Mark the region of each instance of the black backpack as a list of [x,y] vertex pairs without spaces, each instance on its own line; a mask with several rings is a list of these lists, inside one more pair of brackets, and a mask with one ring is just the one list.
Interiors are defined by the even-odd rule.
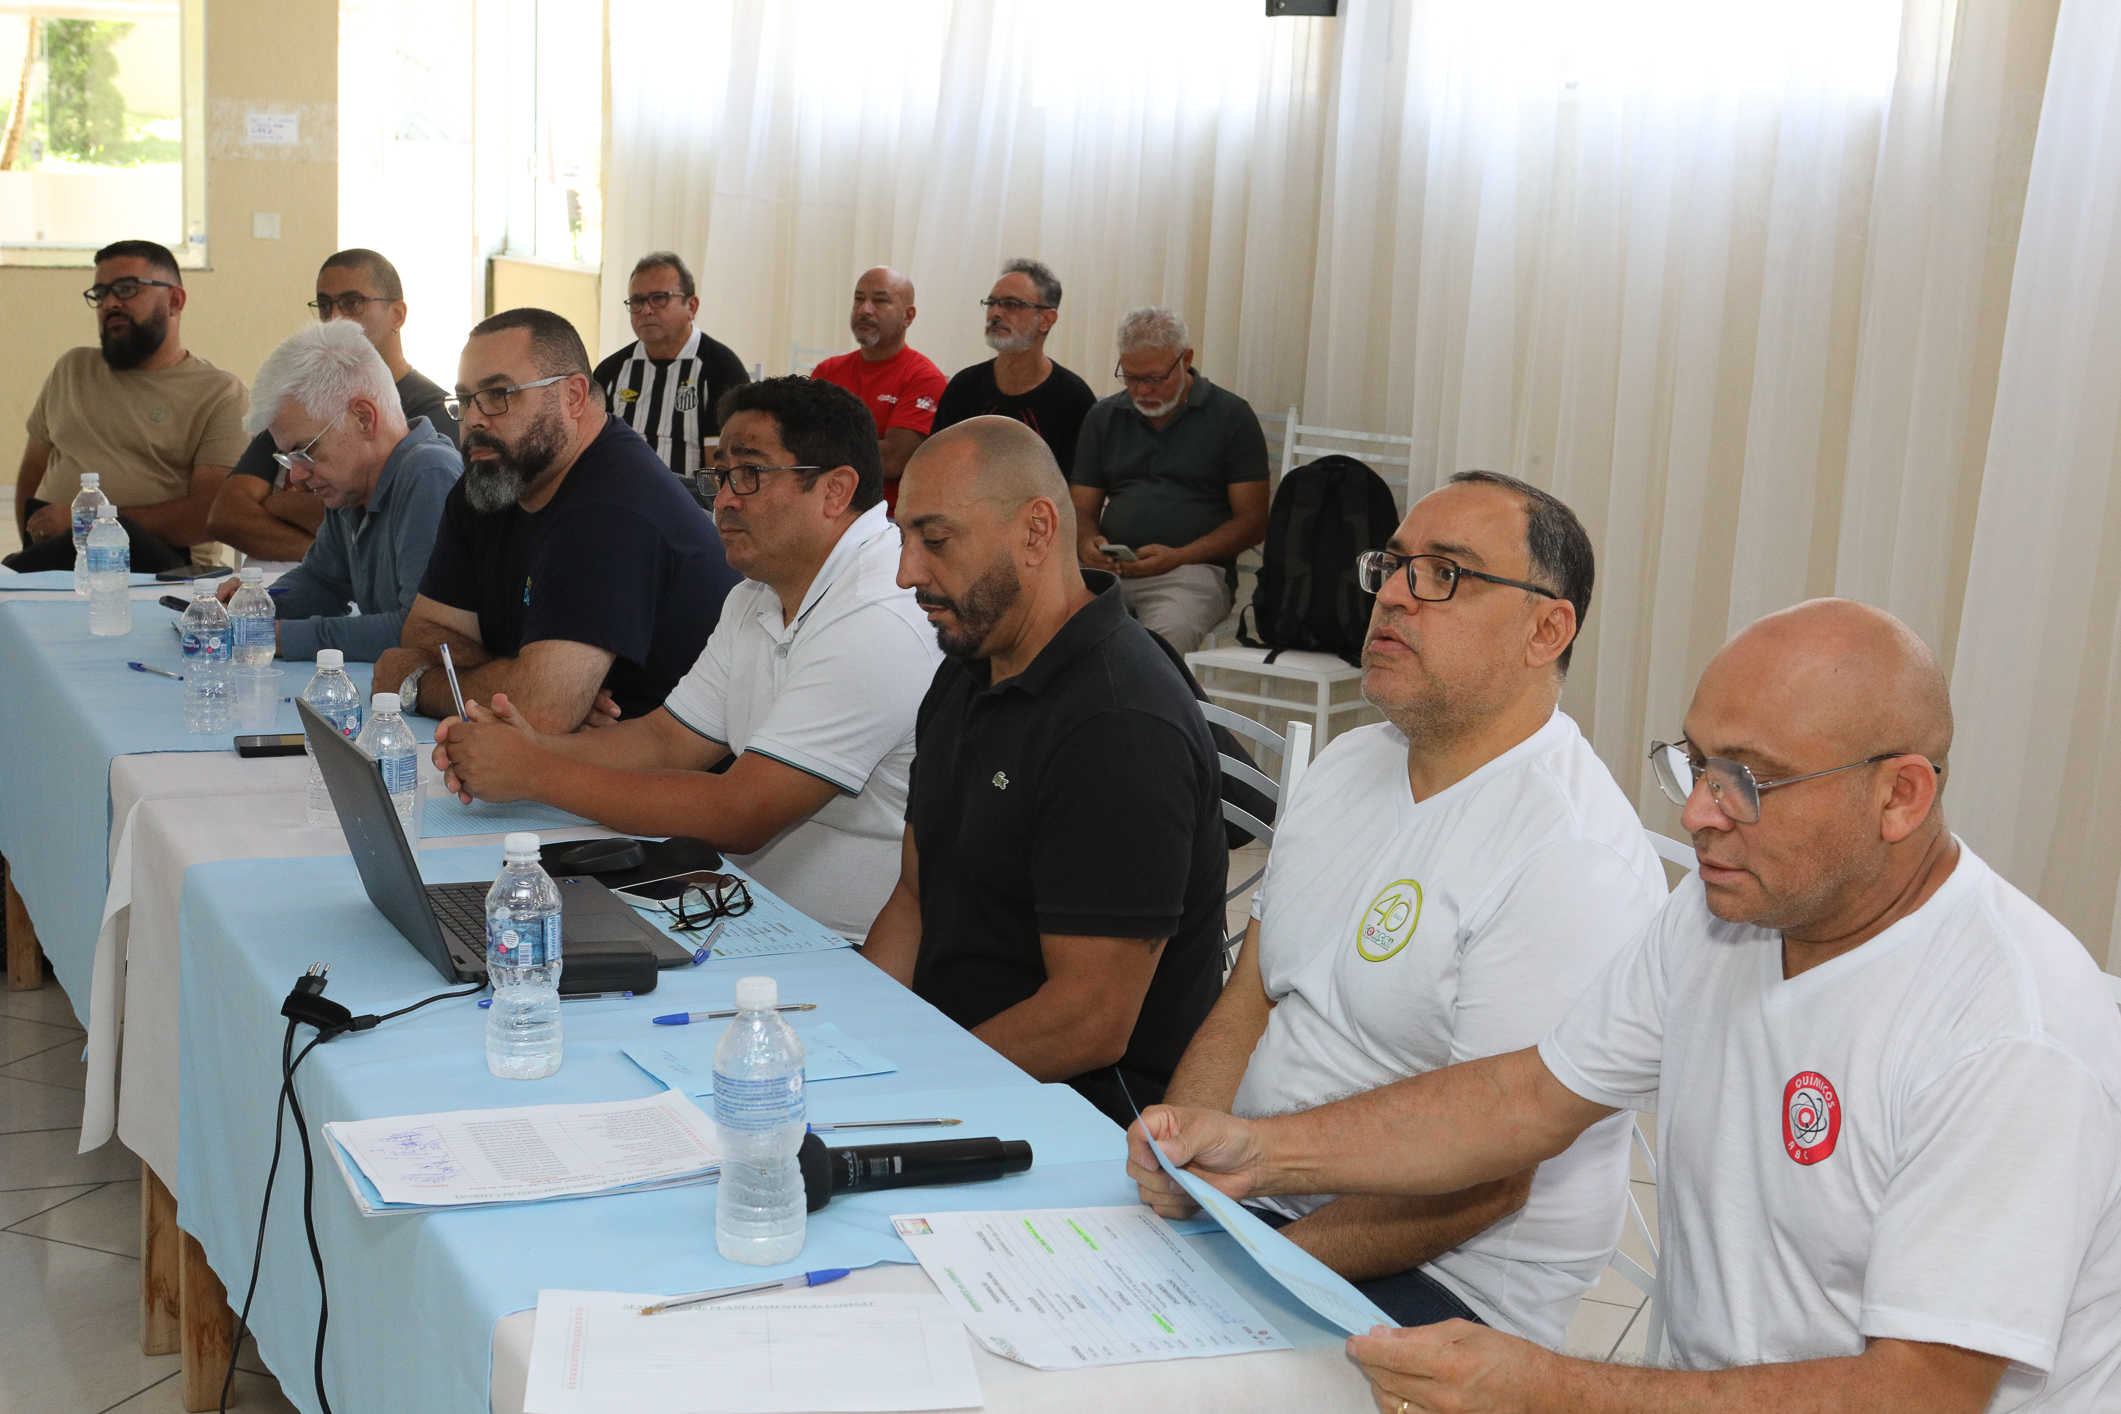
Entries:
[[1237,634],[1241,645],[1270,648],[1267,663],[1288,649],[1328,652],[1359,667],[1374,599],[1357,582],[1356,557],[1363,551],[1384,548],[1400,519],[1390,488],[1371,468],[1351,456],[1332,454],[1289,471],[1274,495],[1256,588],[1248,609],[1257,638],[1248,633],[1241,614]]

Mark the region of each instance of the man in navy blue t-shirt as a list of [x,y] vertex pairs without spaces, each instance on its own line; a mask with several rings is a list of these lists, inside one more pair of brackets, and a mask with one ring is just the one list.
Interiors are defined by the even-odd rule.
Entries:
[[502,693],[536,729],[550,734],[653,711],[697,658],[718,620],[723,598],[741,578],[727,566],[713,523],[637,432],[607,416],[583,344],[571,324],[549,311],[525,308],[494,315],[474,328],[461,359],[452,412],[458,417],[466,471],[445,502],[432,556],[399,641],[375,666],[376,691],[398,690],[407,708],[439,719],[455,712],[438,654],[448,644],[467,700],[487,702]]

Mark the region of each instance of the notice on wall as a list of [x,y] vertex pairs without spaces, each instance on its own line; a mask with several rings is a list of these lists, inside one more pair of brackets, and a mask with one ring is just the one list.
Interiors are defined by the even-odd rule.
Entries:
[[296,113],[253,111],[245,112],[245,141],[252,145],[280,147],[293,147],[300,145],[300,116]]

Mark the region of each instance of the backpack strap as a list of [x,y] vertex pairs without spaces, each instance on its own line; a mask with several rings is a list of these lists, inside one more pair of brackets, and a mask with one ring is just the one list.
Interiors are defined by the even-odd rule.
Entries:
[[[1310,561],[1312,526],[1322,506],[1325,476],[1314,474],[1301,478],[1296,486],[1285,544],[1297,551],[1284,559],[1284,566],[1288,576],[1277,610],[1277,620],[1286,624],[1283,637],[1307,624],[1310,605],[1317,587],[1318,568]],[[1284,606],[1289,611],[1285,620],[1282,616]]]

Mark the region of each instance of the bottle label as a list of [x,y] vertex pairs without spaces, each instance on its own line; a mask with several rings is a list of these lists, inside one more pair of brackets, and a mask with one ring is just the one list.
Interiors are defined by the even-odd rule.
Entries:
[[226,662],[230,656],[230,646],[226,634],[222,632],[195,629],[184,634],[182,641],[182,652],[187,661]]
[[805,1116],[802,1072],[770,1079],[741,1078],[717,1070],[713,1077],[713,1114],[718,1125],[745,1132],[768,1132],[803,1123]]
[[275,645],[276,619],[256,616],[243,616],[232,619],[232,629],[235,646],[239,649],[259,647],[271,647]]
[[115,546],[89,546],[85,552],[88,572],[92,574],[113,572],[128,573],[130,568],[130,543],[126,542]]
[[382,757],[378,763],[389,794],[396,796],[415,790],[417,783],[417,758],[414,752],[400,752]]
[[362,712],[358,703],[341,708],[335,709],[320,709],[321,715],[339,727],[343,736],[349,739],[357,738],[362,725]]
[[489,960],[496,965],[510,967],[533,967],[544,966],[561,960],[561,917],[555,914],[542,919],[510,921],[489,918],[487,926]]

